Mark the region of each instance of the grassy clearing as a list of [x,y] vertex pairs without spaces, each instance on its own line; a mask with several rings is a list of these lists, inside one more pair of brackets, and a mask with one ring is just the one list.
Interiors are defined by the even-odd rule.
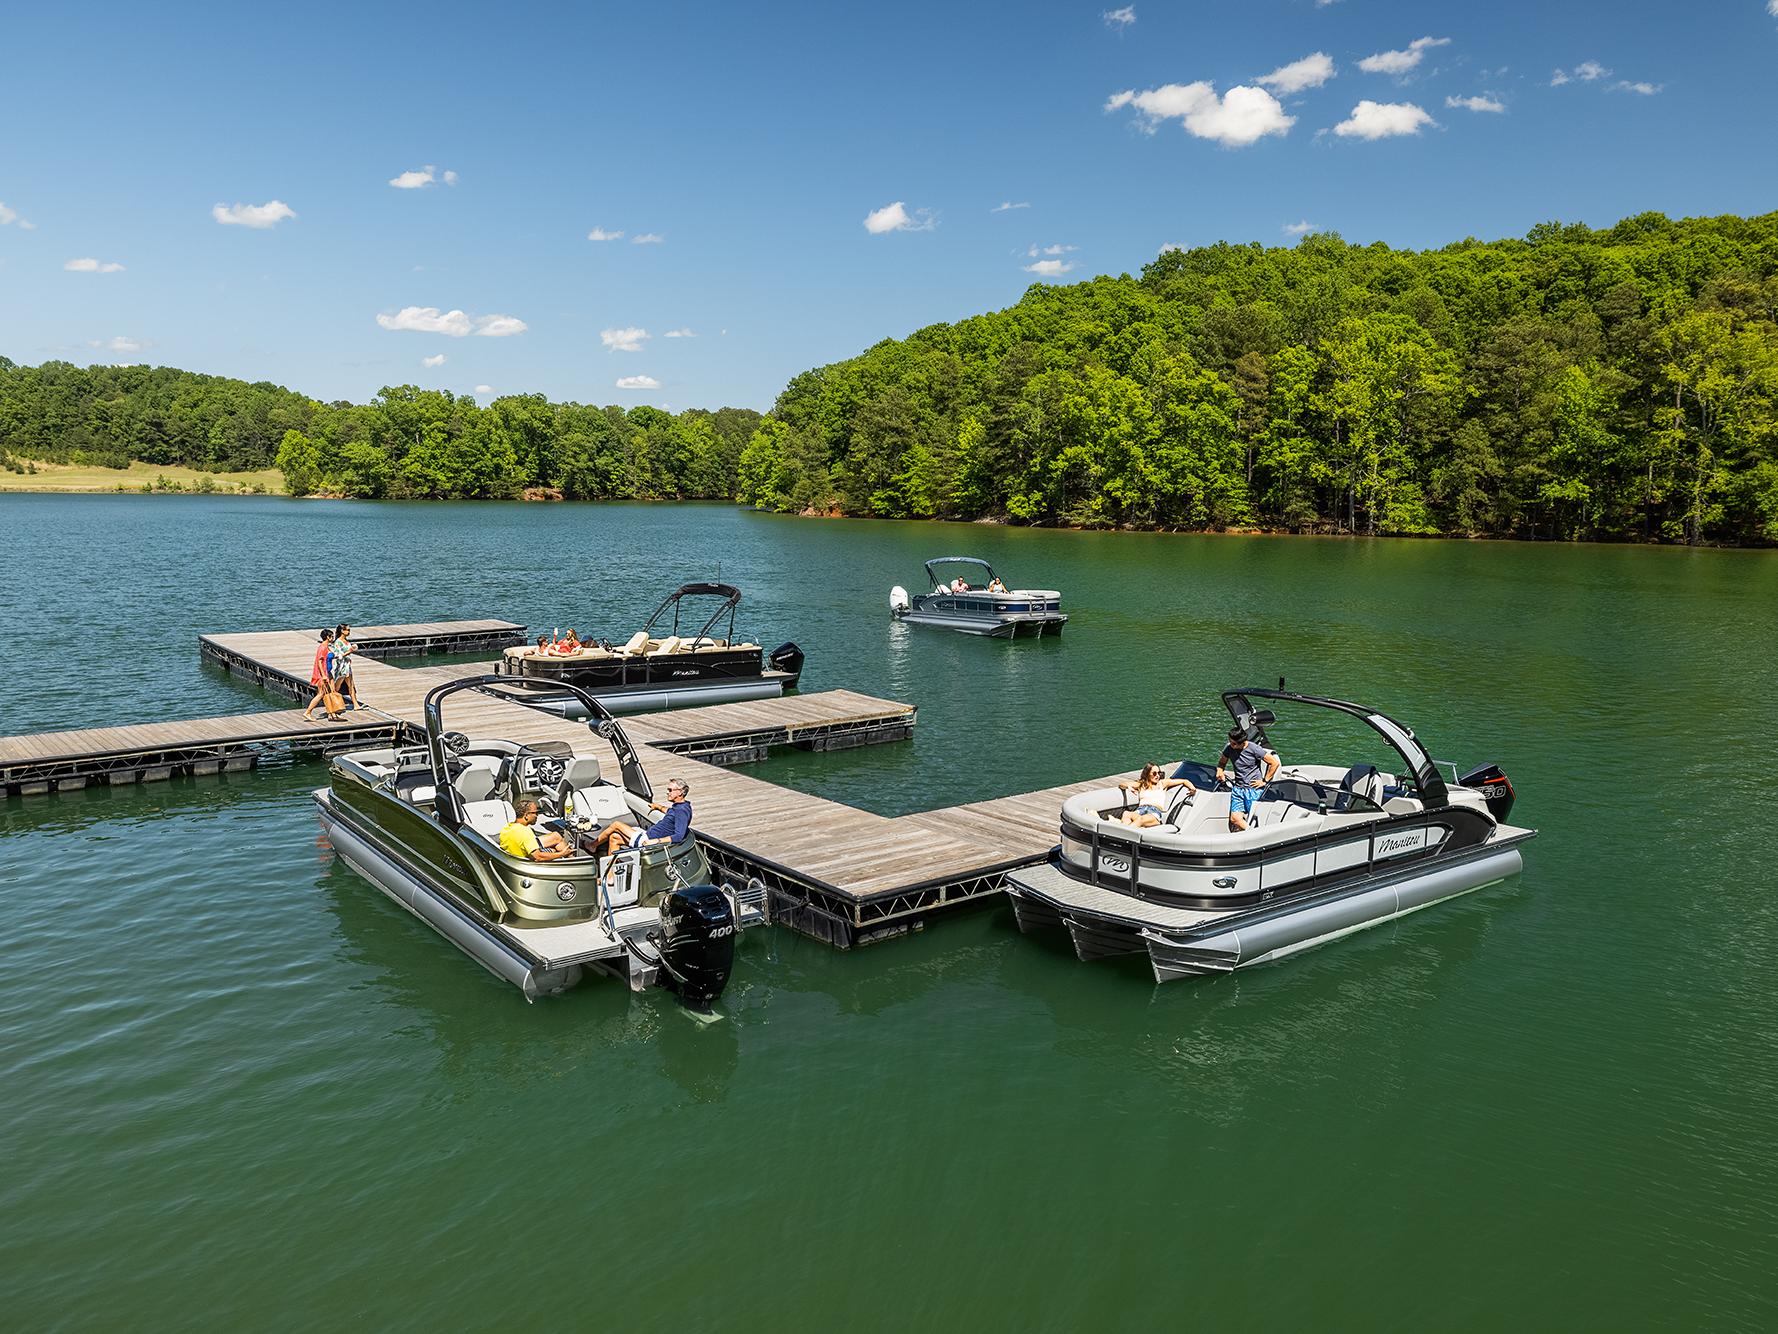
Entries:
[[224,472],[208,473],[186,467],[133,462],[125,469],[61,464],[31,460],[34,472],[19,473],[0,467],[0,491],[80,492],[85,493],[154,491],[231,494],[261,491],[271,494],[282,494],[282,474],[275,469],[247,472]]

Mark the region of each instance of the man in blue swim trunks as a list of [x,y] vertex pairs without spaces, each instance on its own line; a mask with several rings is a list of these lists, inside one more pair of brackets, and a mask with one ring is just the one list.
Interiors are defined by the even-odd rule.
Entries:
[[1228,814],[1231,833],[1248,829],[1249,819],[1266,783],[1276,776],[1281,763],[1277,754],[1255,742],[1249,741],[1243,728],[1235,727],[1228,732],[1229,741],[1219,757],[1215,773],[1218,782],[1233,780]]

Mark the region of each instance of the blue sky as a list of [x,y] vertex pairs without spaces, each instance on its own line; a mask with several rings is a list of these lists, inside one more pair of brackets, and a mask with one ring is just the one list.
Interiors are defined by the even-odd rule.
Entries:
[[1679,216],[1778,209],[1778,0],[1433,4],[1386,0],[1000,5],[954,3],[877,6],[707,4],[166,6],[10,7],[0,51],[8,128],[0,140],[0,351],[16,360],[141,361],[283,383],[321,398],[363,400],[391,382],[586,401],[767,408],[788,376],[922,326],[1012,304],[1031,282],[1137,271],[1165,245],[1231,240],[1288,245],[1303,224],[1407,247],[1520,234],[1546,218],[1602,224],[1651,208]]

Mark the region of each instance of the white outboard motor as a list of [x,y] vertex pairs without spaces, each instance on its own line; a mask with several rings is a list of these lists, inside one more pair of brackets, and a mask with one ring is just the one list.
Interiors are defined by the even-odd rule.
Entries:
[[893,586],[890,592],[889,603],[892,614],[899,616],[905,613],[911,609],[911,603],[907,591],[902,586]]

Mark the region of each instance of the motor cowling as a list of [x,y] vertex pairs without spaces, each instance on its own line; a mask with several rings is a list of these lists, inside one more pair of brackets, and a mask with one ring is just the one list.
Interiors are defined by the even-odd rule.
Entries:
[[1505,823],[1517,797],[1508,777],[1498,764],[1486,764],[1463,776],[1459,781],[1461,785],[1478,791],[1483,797],[1488,810],[1497,823]]
[[735,942],[738,927],[729,898],[717,886],[706,884],[673,889],[659,903],[662,928],[660,950],[664,982],[690,1009],[705,1010],[725,990],[733,965]]
[[804,666],[805,654],[795,642],[785,642],[770,652],[767,659],[770,669],[788,673],[794,678],[790,684],[794,686]]
[[899,615],[904,613],[911,609],[911,602],[906,589],[901,586],[893,586],[889,595],[889,603],[892,614]]

